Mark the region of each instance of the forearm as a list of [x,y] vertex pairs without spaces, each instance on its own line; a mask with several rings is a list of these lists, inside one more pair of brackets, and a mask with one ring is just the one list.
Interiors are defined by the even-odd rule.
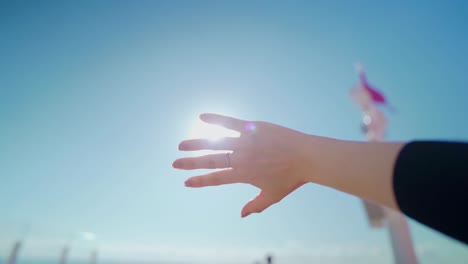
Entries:
[[308,181],[313,182],[333,188],[394,209],[399,209],[395,199],[393,187],[393,176],[395,161],[404,143],[376,143],[345,141],[332,139],[311,137],[311,143],[306,146],[310,151],[309,156],[315,159],[314,165],[315,173],[310,173]]

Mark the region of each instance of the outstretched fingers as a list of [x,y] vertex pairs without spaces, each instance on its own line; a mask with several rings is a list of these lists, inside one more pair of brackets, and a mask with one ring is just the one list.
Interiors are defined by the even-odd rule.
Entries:
[[218,140],[202,139],[195,139],[185,140],[180,143],[178,148],[183,151],[187,151],[210,150],[235,150],[239,144],[239,138],[227,137]]
[[226,184],[241,183],[241,177],[232,169],[227,169],[225,170],[219,171],[200,176],[191,177],[185,181],[185,186],[197,188],[197,187],[216,186]]
[[224,127],[228,129],[234,130],[239,132],[243,132],[246,128],[247,127],[249,122],[247,121],[231,117],[220,115],[218,114],[206,113],[200,115],[200,119],[205,122],[210,124],[219,125]]
[[226,168],[231,167],[231,153],[221,153],[219,154],[214,154],[206,155],[198,157],[193,157],[181,158],[174,161],[173,166],[174,168],[186,170],[205,169],[213,169]]

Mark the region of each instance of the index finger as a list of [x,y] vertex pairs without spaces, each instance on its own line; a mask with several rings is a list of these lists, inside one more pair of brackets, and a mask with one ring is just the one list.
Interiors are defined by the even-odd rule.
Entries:
[[185,186],[195,188],[211,186],[215,186],[228,184],[239,183],[243,182],[238,174],[232,169],[226,169],[224,170],[218,171],[199,176],[195,176],[190,178],[185,181]]
[[225,116],[217,114],[209,113],[205,113],[200,115],[200,119],[205,122],[210,124],[219,125],[224,127],[228,129],[234,130],[239,132],[243,132],[247,127],[249,122],[244,120],[239,119],[232,117]]

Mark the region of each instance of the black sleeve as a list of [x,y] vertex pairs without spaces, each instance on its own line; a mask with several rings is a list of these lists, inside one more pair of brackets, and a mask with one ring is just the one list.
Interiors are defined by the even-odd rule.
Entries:
[[402,212],[408,216],[432,228],[461,241],[468,244],[468,144],[464,143],[426,141],[415,141],[404,146],[397,158],[394,169],[393,187],[398,205]]

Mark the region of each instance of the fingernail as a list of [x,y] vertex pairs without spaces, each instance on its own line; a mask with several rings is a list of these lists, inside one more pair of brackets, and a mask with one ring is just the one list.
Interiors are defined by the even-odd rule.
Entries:
[[185,184],[186,187],[193,187],[193,181],[189,179],[187,180],[186,180],[184,184]]
[[180,143],[178,147],[179,150],[183,150],[187,149],[187,144],[185,143]]
[[184,163],[181,161],[177,161],[179,160],[175,161],[174,161],[172,165],[174,168],[182,168],[184,167]]

